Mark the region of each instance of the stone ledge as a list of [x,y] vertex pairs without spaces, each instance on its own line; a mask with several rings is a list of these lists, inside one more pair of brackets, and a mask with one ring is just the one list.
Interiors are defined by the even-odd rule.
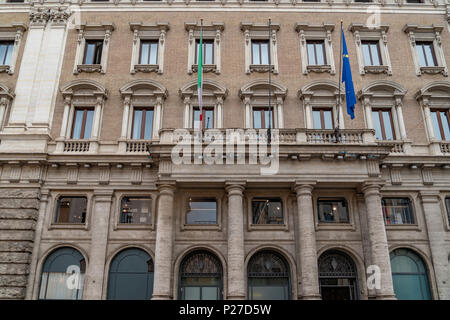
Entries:
[[10,275],[0,275],[0,286],[3,287],[26,287],[27,283],[27,275],[14,275],[8,274]]
[[0,219],[0,230],[14,230],[18,231],[23,230],[35,230],[36,222],[37,221],[31,220],[10,219]]
[[29,241],[22,241],[18,240],[20,241],[0,241],[0,252],[27,252],[31,253],[33,249],[33,242]]
[[29,273],[29,264],[14,264],[6,263],[4,264],[0,264],[0,275],[28,275]]
[[4,199],[0,198],[0,208],[7,209],[34,209],[38,210],[39,208],[39,200],[37,199],[31,199],[27,198],[23,199]]
[[7,252],[0,252],[0,263],[29,263],[31,257],[30,253]]
[[23,299],[25,295],[25,288],[21,287],[0,287],[0,299]]
[[0,219],[4,219],[25,220],[32,220],[36,221],[37,220],[37,216],[38,214],[36,209],[23,209],[19,210],[15,209],[6,209],[0,208]]

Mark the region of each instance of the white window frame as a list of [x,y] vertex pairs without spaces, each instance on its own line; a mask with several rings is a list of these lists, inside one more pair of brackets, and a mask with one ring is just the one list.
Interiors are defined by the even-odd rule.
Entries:
[[[106,74],[109,53],[110,37],[115,28],[114,23],[103,23],[99,24],[93,23],[85,23],[75,27],[78,32],[77,45],[74,65],[73,74],[78,74],[81,72],[99,72],[102,74]],[[86,40],[103,40],[103,44],[101,62],[99,65],[88,65],[83,63],[84,59]]]
[[12,90],[6,86],[0,83],[0,131],[2,131],[4,126],[6,125],[6,116],[8,112],[10,106],[15,96],[14,92],[12,92]]
[[[302,73],[306,75],[311,72],[319,72],[317,73],[327,72],[332,75],[336,74],[331,35],[335,27],[335,24],[327,23],[318,24],[300,23],[296,23],[295,28],[299,35],[302,70]],[[327,65],[309,65],[308,63],[307,42],[312,40],[324,41],[326,59]]]
[[[361,75],[365,75],[367,73],[379,74],[384,73],[388,75],[392,75],[392,67],[387,44],[387,33],[389,29],[389,25],[381,25],[374,27],[369,27],[363,24],[352,23],[348,29],[353,33],[355,41],[357,57],[359,65],[359,70]],[[381,58],[380,65],[378,66],[366,66],[365,64],[362,46],[362,41],[378,41],[378,47]]]
[[269,28],[268,24],[263,23],[259,23],[241,22],[240,27],[244,34],[245,58],[245,73],[250,74],[253,72],[269,72],[269,65],[256,65],[252,64],[252,40],[269,40],[270,56],[270,63],[272,67],[274,75],[279,73],[277,46],[277,33],[280,28],[280,24],[272,22],[271,25],[271,33],[269,37]]
[[[131,21],[130,28],[133,33],[132,58],[131,59],[130,73],[134,74],[137,72],[155,72],[159,74],[163,74],[164,63],[165,41],[167,31],[170,29],[168,22],[161,22],[146,24],[140,22],[136,23]],[[143,40],[158,41],[157,61],[156,65],[150,64],[140,64],[141,42]]]
[[[224,23],[219,23],[213,22],[209,24],[203,24],[202,29],[202,38],[205,40],[214,40],[214,60],[212,65],[203,65],[203,72],[212,72],[217,74],[221,74],[221,43],[222,33],[225,27]],[[188,33],[188,50],[187,73],[190,74],[197,72],[197,61],[195,61],[196,49],[196,40],[200,38],[200,23],[195,23],[187,22],[185,24],[185,28]]]
[[[420,76],[425,73],[430,74],[441,74],[446,77],[448,76],[448,70],[442,45],[441,40],[441,33],[444,27],[439,25],[431,25],[431,26],[411,24],[406,24],[402,30],[407,34],[409,38],[409,42],[412,54],[415,67],[416,75]],[[437,66],[420,66],[419,62],[419,58],[416,51],[416,41],[428,41],[433,43],[434,52],[437,62]]]
[[10,63],[7,65],[0,65],[0,73],[4,72],[10,75],[14,74],[20,47],[23,37],[24,33],[27,29],[26,25],[21,23],[14,23],[10,25],[0,25],[0,41],[13,41],[14,43],[13,51],[11,57]]

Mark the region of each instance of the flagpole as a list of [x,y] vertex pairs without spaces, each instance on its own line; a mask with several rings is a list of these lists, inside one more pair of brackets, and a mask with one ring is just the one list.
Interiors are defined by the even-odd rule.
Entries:
[[204,133],[203,132],[203,109],[202,111],[203,103],[202,98],[203,92],[203,44],[202,37],[203,19],[201,19],[200,32],[199,50],[197,63],[198,65],[198,71],[200,80],[198,84],[198,96],[200,115],[199,114],[200,124],[199,123],[200,130],[200,134]]
[[269,96],[268,100],[269,108],[269,126],[267,134],[268,138],[268,144],[271,144],[271,136],[272,116],[271,97],[271,53],[270,49],[271,45],[271,19],[269,18],[268,30],[269,34],[268,51],[269,69],[269,73],[268,77],[269,81],[269,87],[268,92]]
[[338,101],[337,120],[337,124],[335,128],[336,142],[336,144],[340,140],[339,136],[340,120],[340,113],[342,101],[341,96],[341,92],[342,72],[342,62],[343,58],[342,53],[342,42],[343,24],[343,20],[341,20],[340,23],[340,55],[339,53],[340,60],[339,64],[338,89]]

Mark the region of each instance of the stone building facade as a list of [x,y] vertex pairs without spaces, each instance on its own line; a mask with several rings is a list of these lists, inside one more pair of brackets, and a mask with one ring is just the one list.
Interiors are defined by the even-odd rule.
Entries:
[[[450,60],[450,5],[446,0],[314,1],[277,0],[263,1],[236,0],[214,1],[163,0],[57,1],[45,0],[37,2],[0,0],[0,299],[82,298],[87,299],[127,298],[118,257],[139,257],[149,265],[145,273],[146,293],[139,297],[156,299],[205,298],[213,287],[214,297],[225,299],[279,298],[292,299],[450,299],[450,92],[447,64]],[[251,162],[252,151],[249,146],[230,163],[207,164],[195,149],[191,163],[174,163],[172,154],[182,127],[185,136],[195,131],[198,102],[196,50],[201,21],[208,59],[204,71],[204,104],[216,133],[225,133],[227,129],[250,129],[273,117],[273,141],[278,171],[262,175],[263,164]],[[343,23],[358,100],[353,121],[347,116],[343,91],[339,93],[340,19]],[[51,277],[66,273],[54,265],[73,258],[82,276],[77,290],[58,294]],[[128,198],[149,199],[145,223],[121,217]],[[190,223],[186,215],[193,214],[196,201],[214,205],[212,223]],[[260,200],[278,205],[277,213],[264,209],[264,218],[279,218],[269,223],[259,223],[254,216]],[[60,217],[78,198],[86,206],[76,221]],[[151,117],[149,133],[136,129],[137,113]],[[257,143],[265,139],[264,135],[245,130],[246,138]],[[372,271],[379,272],[380,286],[370,287]],[[208,274],[208,285],[194,282]],[[218,158],[228,160],[224,147]],[[329,216],[337,212],[342,220]]]

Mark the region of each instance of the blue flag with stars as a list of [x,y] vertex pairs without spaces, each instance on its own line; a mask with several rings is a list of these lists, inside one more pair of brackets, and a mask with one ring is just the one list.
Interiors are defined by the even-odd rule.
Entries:
[[352,79],[351,69],[350,65],[348,52],[345,39],[344,32],[345,31],[341,30],[342,34],[342,40],[343,48],[342,55],[343,53],[342,60],[343,64],[342,75],[342,82],[345,83],[345,93],[346,99],[347,113],[350,115],[351,119],[354,119],[354,109],[356,102],[356,98],[354,90],[354,87]]

